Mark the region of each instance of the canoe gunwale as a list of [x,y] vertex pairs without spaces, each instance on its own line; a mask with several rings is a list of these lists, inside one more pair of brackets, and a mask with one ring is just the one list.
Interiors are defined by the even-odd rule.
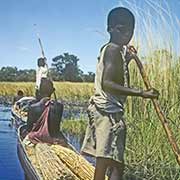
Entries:
[[20,161],[23,169],[24,169],[25,175],[31,180],[38,180],[42,179],[33,166],[30,160],[29,159],[24,146],[23,145],[21,134],[21,129],[25,127],[25,125],[21,125],[18,129],[18,143],[17,147],[18,155]]

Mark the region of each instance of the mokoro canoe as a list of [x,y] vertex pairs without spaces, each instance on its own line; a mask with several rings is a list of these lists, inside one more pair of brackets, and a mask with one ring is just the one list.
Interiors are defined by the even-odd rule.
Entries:
[[[52,180],[58,179],[67,180],[92,180],[94,175],[94,171],[95,169],[92,164],[91,164],[82,156],[78,153],[75,149],[68,141],[61,131],[55,137],[57,144],[38,143],[37,145],[33,145],[34,148],[29,146],[23,141],[27,134],[26,128],[27,124],[26,125],[27,114],[23,113],[22,109],[18,110],[16,108],[12,108],[12,115],[14,119],[14,124],[16,125],[18,137],[17,150],[18,156],[25,174],[26,179],[31,180],[50,179],[48,180],[54,179]],[[54,177],[50,172],[49,178],[44,178],[46,173],[51,171],[54,168],[50,167],[47,167],[46,164],[50,160],[51,160],[50,164],[52,165],[55,160],[60,164],[54,172],[57,176]],[[41,163],[38,164],[39,159],[39,155],[41,156]],[[72,178],[64,178],[64,174],[67,175]],[[42,159],[42,156],[44,153],[46,154]],[[43,171],[45,166],[47,171]],[[59,172],[58,167],[62,167]],[[57,157],[57,159],[51,158],[52,157]]]
[[29,158],[28,157],[27,152],[24,145],[23,144],[23,139],[25,138],[26,134],[26,125],[23,125],[19,126],[17,133],[18,131],[18,136],[17,151],[20,162],[25,174],[26,179],[31,180],[37,180],[42,179],[42,178],[35,168],[33,166]]
[[[26,124],[20,125],[17,131],[18,135],[17,151],[20,162],[25,174],[25,177],[29,180],[36,180],[43,179],[42,175],[34,165],[32,162],[31,158],[29,158],[28,151],[26,147],[26,146],[23,141],[27,134],[26,129]],[[68,142],[64,135],[60,132],[59,133],[56,137],[57,139],[57,136],[62,143],[63,141],[63,146],[68,147],[68,149],[70,149],[74,151],[76,151],[74,147],[70,144]]]

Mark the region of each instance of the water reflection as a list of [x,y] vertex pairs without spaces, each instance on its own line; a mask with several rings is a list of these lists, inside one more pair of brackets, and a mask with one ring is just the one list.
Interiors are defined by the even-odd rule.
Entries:
[[17,154],[17,136],[15,130],[15,129],[10,126],[11,122],[10,120],[11,116],[10,107],[8,106],[0,105],[0,149],[0,179],[3,180],[23,180],[24,178],[24,174],[19,162]]
[[[0,145],[1,143],[0,150],[0,180],[23,180],[25,179],[24,175],[24,171],[23,171],[18,158],[17,153],[17,135],[15,129],[11,127],[11,107],[9,106],[0,105]],[[67,108],[66,106],[63,114],[63,118],[70,119],[74,118],[77,119],[84,117],[87,118],[86,109],[86,108],[74,106],[68,106]],[[75,136],[71,134],[66,134],[66,136],[69,140],[69,141],[76,149],[79,153],[82,143],[83,137],[81,136],[82,137]],[[92,158],[87,157],[85,158],[93,164],[95,164],[95,160]]]

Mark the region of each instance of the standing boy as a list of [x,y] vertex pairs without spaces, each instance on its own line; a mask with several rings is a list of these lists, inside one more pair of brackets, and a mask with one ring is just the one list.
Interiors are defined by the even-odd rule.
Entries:
[[95,95],[91,99],[88,109],[89,122],[82,148],[82,153],[96,157],[96,167],[94,180],[104,180],[106,171],[109,166],[112,170],[110,179],[117,180],[121,180],[123,175],[124,163],[123,157],[125,148],[126,128],[123,115],[124,113],[124,104],[127,96],[137,96],[145,98],[158,98],[158,93],[152,89],[150,90],[144,91],[137,89],[133,89],[129,87],[129,75],[128,64],[131,58],[131,57],[126,48],[132,37],[134,30],[135,21],[134,16],[128,9],[121,7],[112,9],[108,16],[108,27],[107,29],[110,35],[110,41],[101,48],[100,57],[97,65],[95,81]]
[[47,61],[45,57],[40,57],[42,58],[38,58],[37,63],[38,67],[36,71],[36,99],[39,100],[41,99],[39,92],[41,80],[43,78],[47,78],[48,76],[48,66],[46,62]]

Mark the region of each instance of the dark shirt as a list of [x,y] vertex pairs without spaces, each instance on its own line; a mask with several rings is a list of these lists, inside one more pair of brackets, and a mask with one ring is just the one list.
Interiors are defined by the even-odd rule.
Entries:
[[[54,136],[58,134],[60,128],[60,124],[62,116],[63,110],[63,104],[57,101],[52,101],[52,103],[50,103],[50,110],[48,118],[48,124],[49,132],[51,136]],[[34,104],[32,104],[29,108],[28,112],[27,125],[27,129],[29,133],[32,130],[34,122],[35,123],[39,119],[45,108],[45,105],[48,100],[47,98],[43,98],[38,102]]]

